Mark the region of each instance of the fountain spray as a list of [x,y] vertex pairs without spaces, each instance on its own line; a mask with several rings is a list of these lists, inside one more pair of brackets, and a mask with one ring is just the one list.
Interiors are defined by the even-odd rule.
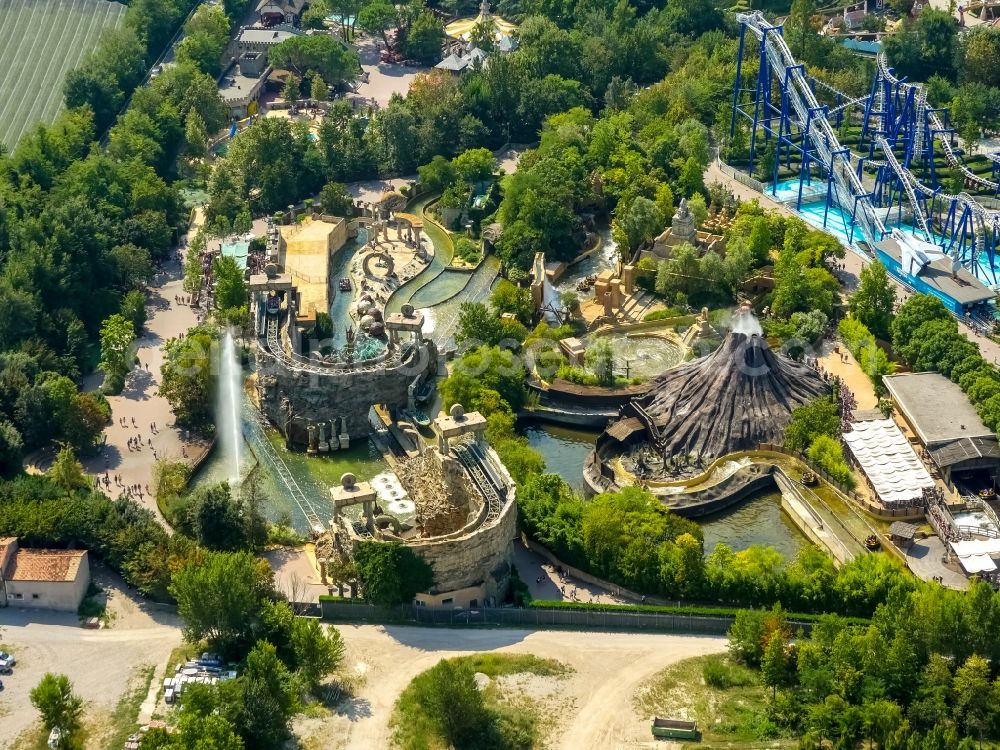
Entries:
[[229,466],[229,481],[232,488],[240,483],[241,452],[243,440],[241,433],[241,396],[240,392],[242,373],[232,329],[227,329],[223,338],[220,361],[219,385],[216,404],[217,436],[219,447]]

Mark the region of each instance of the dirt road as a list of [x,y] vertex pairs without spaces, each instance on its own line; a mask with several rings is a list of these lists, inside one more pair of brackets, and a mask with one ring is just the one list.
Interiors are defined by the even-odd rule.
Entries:
[[635,715],[631,697],[642,682],[666,666],[684,658],[723,651],[727,645],[723,638],[644,634],[509,630],[459,630],[372,626],[339,626],[347,647],[346,663],[359,683],[354,699],[343,706],[336,716],[301,727],[311,734],[344,738],[344,748],[363,750],[390,747],[391,730],[388,725],[396,699],[413,677],[447,657],[485,651],[530,653],[540,657],[557,659],[573,667],[574,672],[556,682],[555,693],[538,703],[545,715],[543,725],[549,732],[549,747],[571,750],[644,747],[650,741],[648,717]]
[[2,695],[0,728],[0,748],[9,747],[14,740],[38,718],[37,712],[30,704],[29,693],[46,672],[65,673],[73,683],[75,691],[84,699],[86,716],[109,711],[115,707],[137,668],[144,665],[156,666],[162,663],[173,648],[181,643],[181,632],[170,616],[148,618],[141,614],[133,619],[151,622],[147,626],[96,631],[82,629],[75,614],[0,608],[0,641],[15,654],[18,662],[13,675],[2,678],[6,689]]

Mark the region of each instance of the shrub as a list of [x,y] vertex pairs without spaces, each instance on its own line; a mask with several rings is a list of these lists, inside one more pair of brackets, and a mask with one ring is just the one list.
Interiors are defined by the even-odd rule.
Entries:
[[707,686],[722,690],[736,687],[744,687],[752,685],[757,683],[754,673],[742,667],[728,663],[723,657],[716,657],[707,659],[703,666],[703,677]]
[[478,262],[481,256],[480,249],[477,243],[471,239],[466,237],[460,237],[455,242],[455,255],[462,260],[470,264],[474,264]]
[[842,446],[837,440],[825,435],[821,435],[814,439],[807,452],[808,458],[837,482],[852,489],[856,481],[844,458]]

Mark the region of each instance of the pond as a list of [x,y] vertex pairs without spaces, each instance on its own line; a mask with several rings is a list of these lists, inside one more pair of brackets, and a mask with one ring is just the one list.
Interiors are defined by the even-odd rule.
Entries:
[[[368,439],[354,441],[349,449],[335,451],[324,456],[310,456],[303,450],[286,451],[281,435],[276,430],[268,429],[267,439],[284,462],[295,480],[324,522],[331,518],[333,509],[329,493],[330,487],[339,484],[341,475],[348,471],[354,473],[359,481],[369,481],[378,475],[389,471],[389,467],[373,443]],[[309,532],[309,524],[269,465],[264,461],[262,471],[258,473],[266,500],[261,512],[271,521],[277,521],[287,514],[297,532]],[[192,489],[228,480],[230,460],[217,448],[193,477],[190,485]],[[256,464],[251,448],[244,442],[241,453],[244,458],[241,472],[244,476]]]
[[[651,378],[659,375],[681,363],[683,359],[683,350],[677,343],[658,336],[626,333],[599,337],[611,344],[616,370],[627,377],[636,377]],[[595,340],[588,337],[587,341]]]
[[[699,520],[704,536],[704,548],[707,554],[718,544],[726,544],[736,551],[745,549],[755,544],[771,545],[788,560],[794,558],[798,551],[810,543],[780,508],[781,496],[777,491],[765,491],[754,495],[729,511]],[[597,438],[597,433],[546,425],[531,425],[522,430],[530,445],[546,458],[546,471],[558,474],[578,492],[583,492],[582,467]]]

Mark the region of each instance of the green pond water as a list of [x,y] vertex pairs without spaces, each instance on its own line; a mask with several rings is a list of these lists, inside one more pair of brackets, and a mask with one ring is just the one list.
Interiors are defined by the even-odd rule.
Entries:
[[[653,378],[678,365],[683,359],[681,347],[674,343],[658,336],[621,334],[599,337],[611,345],[616,368],[625,373],[627,367],[627,377],[636,377]],[[594,340],[588,337],[587,342]]]
[[[798,551],[809,543],[780,508],[781,496],[777,491],[766,491],[757,494],[727,511],[699,520],[703,532],[706,552],[710,552],[718,544],[725,544],[736,550],[746,549],[756,543],[774,547],[787,559],[793,558]],[[584,461],[594,444],[597,433],[546,425],[532,425],[523,430],[530,445],[545,456],[547,471],[558,474],[577,491],[583,492],[582,468]]]
[[[282,458],[296,482],[324,521],[331,517],[333,509],[329,493],[330,487],[339,484],[341,475],[349,470],[361,481],[369,481],[376,475],[390,469],[371,440],[354,441],[350,448],[333,452],[323,456],[310,456],[303,450],[286,451],[281,435],[275,430],[268,430],[267,439]],[[263,491],[267,499],[262,511],[270,520],[277,520],[286,515],[291,519],[293,528],[304,533],[308,532],[309,524],[267,462],[263,461],[259,474]],[[217,447],[192,479],[192,487],[217,483],[228,479],[229,458]],[[242,449],[243,476],[253,467],[255,460],[252,448],[244,442]]]

